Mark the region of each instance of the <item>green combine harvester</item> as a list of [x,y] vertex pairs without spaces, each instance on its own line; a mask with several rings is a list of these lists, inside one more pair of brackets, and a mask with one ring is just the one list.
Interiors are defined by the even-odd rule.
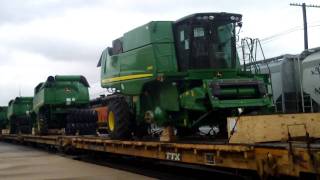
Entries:
[[241,69],[236,49],[236,28],[242,26],[240,14],[220,13],[196,13],[175,21],[153,21],[132,30],[112,42],[112,47],[105,48],[98,64],[101,68],[101,86],[114,90],[114,94],[107,97],[108,107],[108,128],[112,138],[127,138],[133,134],[142,135],[158,131],[159,127],[172,126],[176,128],[178,135],[184,136],[197,132],[200,126],[212,126],[219,127],[219,134],[226,137],[226,117],[243,113],[259,112],[273,108],[271,94],[268,90],[269,80],[268,75],[260,74],[253,74]]
[[6,129],[8,125],[7,112],[8,107],[6,106],[0,106],[0,130],[5,129]]
[[33,120],[31,113],[32,109],[32,104],[33,98],[31,97],[16,97],[16,98],[10,101],[8,105],[7,116],[9,123],[10,134],[18,134],[20,133],[25,134],[29,134],[32,132]]
[[[83,133],[89,133],[86,131],[95,131],[95,125],[94,118],[92,118],[92,111],[86,108],[89,106],[89,96],[88,89],[89,85],[85,77],[81,76],[73,75],[75,76],[70,75],[66,76],[58,75],[54,77],[50,75],[45,82],[40,83],[35,87],[34,92],[33,107],[33,111],[36,115],[36,122],[35,127],[37,133],[42,134],[62,133],[60,130],[64,129],[66,134],[74,134],[78,129]],[[55,130],[55,132],[50,132]]]

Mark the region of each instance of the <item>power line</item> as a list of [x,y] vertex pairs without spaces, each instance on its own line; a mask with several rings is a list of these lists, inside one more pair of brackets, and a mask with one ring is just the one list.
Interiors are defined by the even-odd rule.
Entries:
[[[287,30],[273,35],[262,39],[260,40],[263,44],[271,41],[281,36],[284,36],[290,33],[302,30],[304,29],[302,27],[298,27],[296,28],[292,28]],[[314,28],[320,26],[320,24],[316,24],[312,25],[308,25],[308,28]]]
[[[261,44],[265,44],[270,42],[282,36],[284,36],[290,33],[297,31],[303,30],[304,29],[300,26],[297,26],[293,27],[284,31],[280,32],[270,36],[260,39]],[[310,25],[309,23],[308,27],[311,28],[319,27],[320,25],[320,24],[316,24]],[[238,45],[237,48],[242,48],[242,46],[240,45]],[[316,22],[320,22],[320,21],[314,21]]]
[[302,30],[302,27],[298,27],[300,26],[293,28],[292,28],[279,33],[273,35],[265,38],[261,39],[261,42],[271,40],[276,37],[285,35],[292,32],[300,30]]
[[303,20],[304,34],[304,45],[305,49],[308,49],[308,37],[307,22],[306,11],[306,7],[320,8],[320,6],[316,5],[307,5],[304,3],[301,4],[297,3],[290,3],[290,6],[298,6],[302,7],[303,16]]
[[[318,5],[312,5],[314,4],[310,5],[306,5],[305,3],[299,4],[301,3],[290,3],[291,6],[300,6],[311,7],[320,8],[320,6]],[[304,5],[303,6],[303,4],[304,4]]]

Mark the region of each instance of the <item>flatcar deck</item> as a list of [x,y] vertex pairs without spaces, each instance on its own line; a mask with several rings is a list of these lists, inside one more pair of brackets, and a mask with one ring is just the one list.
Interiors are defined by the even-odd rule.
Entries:
[[137,141],[131,141],[111,140],[105,137],[89,136],[44,136],[22,135],[1,135],[2,140],[7,140],[11,141],[41,144],[52,146],[63,150],[72,148],[93,151],[107,152],[115,154],[155,159],[160,160],[172,161],[215,168],[219,167],[243,170],[249,170],[254,171],[262,177],[269,176],[282,175],[298,177],[303,173],[319,174],[320,170],[320,142],[307,143],[297,142],[283,143],[279,142],[275,143],[255,144],[225,144],[212,142],[192,143],[181,142]]

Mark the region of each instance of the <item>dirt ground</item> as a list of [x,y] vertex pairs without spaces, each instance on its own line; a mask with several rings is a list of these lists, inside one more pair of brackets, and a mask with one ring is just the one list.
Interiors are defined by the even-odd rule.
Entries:
[[23,146],[0,142],[0,179],[25,180],[45,180],[43,179],[50,180],[56,179],[73,180],[101,179],[108,180],[131,180],[153,179],[144,176],[103,166],[98,165],[75,160],[35,149]]

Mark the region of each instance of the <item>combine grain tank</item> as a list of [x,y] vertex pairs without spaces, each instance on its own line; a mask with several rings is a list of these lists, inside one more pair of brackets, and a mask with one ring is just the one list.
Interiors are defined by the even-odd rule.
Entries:
[[8,121],[7,116],[7,106],[0,106],[0,130],[3,129],[7,128]]
[[36,115],[36,132],[41,134],[54,133],[62,133],[63,128],[67,131],[66,133],[74,132],[77,130],[87,129],[91,129],[95,128],[95,124],[87,122],[92,119],[89,118],[92,112],[92,111],[84,109],[82,110],[78,110],[89,106],[89,96],[88,89],[89,85],[85,77],[81,76],[62,76],[58,75],[54,77],[50,75],[45,82],[41,83],[36,86],[34,91],[33,110]]
[[241,71],[240,65],[236,50],[236,28],[242,25],[240,14],[222,13],[198,13],[187,16],[176,21],[153,21],[129,31],[119,38],[113,41],[112,46],[103,51],[100,59],[101,71],[101,87],[115,89],[117,93],[107,97],[108,115],[108,128],[112,138],[126,138],[134,134],[143,134],[152,135],[161,132],[161,127],[172,126],[176,128],[179,135],[195,134],[201,126],[219,126],[220,135],[226,137],[226,117],[238,114],[240,107],[240,112],[249,113],[268,109],[273,107],[270,93],[267,89],[268,76],[260,74],[255,75],[245,71]]
[[304,95],[303,99],[304,101],[303,106],[306,112],[310,111],[319,112],[320,110],[320,48],[311,49],[310,51],[303,60],[302,62],[303,82],[303,87]]
[[31,115],[33,98],[31,97],[16,97],[16,98],[10,101],[8,105],[7,117],[9,121],[10,133],[13,134],[23,133],[24,134],[28,134],[32,132],[33,120],[33,119]]

